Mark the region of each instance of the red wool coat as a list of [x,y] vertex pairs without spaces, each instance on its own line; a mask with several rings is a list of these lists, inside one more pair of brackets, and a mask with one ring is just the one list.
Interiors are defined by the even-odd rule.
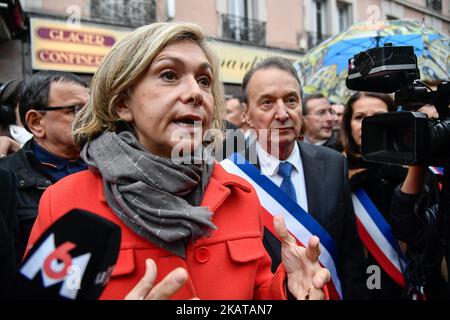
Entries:
[[188,271],[189,279],[182,289],[172,298],[177,299],[189,299],[196,296],[202,299],[286,299],[285,283],[286,277],[282,264],[274,275],[270,271],[270,258],[262,244],[263,226],[260,214],[260,205],[255,190],[244,180],[228,173],[217,163],[205,193],[201,206],[208,206],[213,213],[213,221],[217,228],[210,237],[201,239],[188,245],[185,260],[162,249],[135,234],[119,220],[109,207],[104,197],[102,178],[89,170],[68,176],[46,190],[41,199],[38,216],[31,233],[27,249],[35,243],[38,238],[52,223],[74,207],[90,211],[119,225],[122,231],[122,238],[119,256],[110,281],[100,298],[105,299],[123,299],[130,290],[135,286],[145,273],[145,259],[150,258],[155,260],[158,272],[156,283],[176,267],[183,267]]

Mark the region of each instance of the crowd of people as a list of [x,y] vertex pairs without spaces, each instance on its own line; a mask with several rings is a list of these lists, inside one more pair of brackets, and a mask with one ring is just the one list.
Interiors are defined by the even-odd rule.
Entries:
[[[442,250],[417,262],[416,257],[426,250],[418,218],[417,198],[425,193],[432,199],[439,191],[436,177],[422,168],[375,164],[364,161],[361,150],[362,120],[368,116],[395,111],[394,100],[388,95],[369,92],[355,92],[345,104],[330,101],[322,93],[304,94],[300,80],[290,61],[281,57],[267,57],[246,73],[242,83],[242,94],[225,98],[219,78],[219,62],[203,31],[195,23],[154,23],[137,29],[119,41],[103,60],[89,86],[73,73],[41,70],[25,80],[7,82],[1,88],[0,187],[3,197],[0,220],[0,280],[3,284],[0,296],[7,299],[14,290],[14,279],[23,258],[51,225],[73,208],[87,210],[118,225],[121,231],[121,243],[117,263],[100,298],[105,299],[389,299],[450,298],[446,289],[446,268],[441,269]],[[393,249],[386,255],[379,254],[386,249],[372,241],[370,227],[358,214],[362,197],[368,200],[382,222]],[[378,286],[371,286],[369,268],[379,268]],[[404,219],[414,226],[414,232],[404,231]],[[400,267],[399,275],[392,271],[392,265]]]

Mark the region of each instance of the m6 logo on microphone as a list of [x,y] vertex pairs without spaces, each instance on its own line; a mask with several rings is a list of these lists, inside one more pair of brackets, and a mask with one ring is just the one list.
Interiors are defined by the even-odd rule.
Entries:
[[37,239],[33,239],[29,244],[34,246],[29,248],[19,272],[17,272],[14,294],[17,299],[58,300],[94,300],[99,299],[110,279],[120,251],[121,235],[121,228],[106,219],[84,210],[78,209],[72,209],[51,224]]
[[55,245],[55,237],[52,232],[47,238],[22,267],[20,273],[32,281],[41,270],[43,284],[46,288],[55,284],[62,283],[59,293],[62,297],[75,300],[77,296],[83,276],[91,256],[91,253],[86,253],[77,257],[72,257],[70,251],[76,248],[75,244],[69,241],[63,243],[57,247]]

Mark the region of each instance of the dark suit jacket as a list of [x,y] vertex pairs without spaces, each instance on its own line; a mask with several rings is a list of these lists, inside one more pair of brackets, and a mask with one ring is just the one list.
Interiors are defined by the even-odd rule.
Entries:
[[53,178],[47,175],[42,169],[40,163],[34,154],[32,146],[32,138],[18,151],[0,159],[0,168],[4,169],[10,172],[14,173],[16,186],[15,185],[16,203],[16,212],[19,223],[20,239],[20,250],[16,253],[21,257],[23,256],[30,232],[36,218],[38,211],[38,207],[41,196],[47,187],[54,183]]
[[[361,244],[357,232],[354,211],[348,187],[347,172],[347,162],[343,155],[329,148],[298,142],[304,171],[305,182],[309,213],[322,225],[335,241],[339,252],[339,263],[337,270],[341,281],[344,299],[364,299],[365,273],[365,261]],[[264,239],[264,244],[272,259],[272,270],[275,270],[281,261],[281,244],[266,228]],[[242,154],[248,159],[257,159],[255,142]],[[259,161],[255,166],[259,167]]]
[[325,147],[327,147],[335,150],[342,153],[343,149],[335,133],[333,133],[333,135],[322,145]]

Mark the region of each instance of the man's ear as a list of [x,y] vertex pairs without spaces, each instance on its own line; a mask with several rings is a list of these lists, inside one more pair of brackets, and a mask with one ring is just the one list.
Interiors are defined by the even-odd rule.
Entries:
[[124,121],[127,122],[132,122],[133,120],[133,116],[131,112],[129,98],[127,97],[123,97],[117,107],[116,110],[117,115]]
[[243,113],[246,114],[248,111],[248,104],[246,102],[242,102],[241,104],[243,109]]
[[248,115],[248,107],[247,103],[242,103],[243,109],[245,110],[241,113],[240,117],[240,121],[243,123],[245,123],[251,127],[253,127],[252,123]]
[[32,109],[27,112],[25,116],[25,120],[30,132],[36,137],[41,138],[45,137],[46,132],[45,131],[45,126],[43,116],[44,115],[40,112]]

